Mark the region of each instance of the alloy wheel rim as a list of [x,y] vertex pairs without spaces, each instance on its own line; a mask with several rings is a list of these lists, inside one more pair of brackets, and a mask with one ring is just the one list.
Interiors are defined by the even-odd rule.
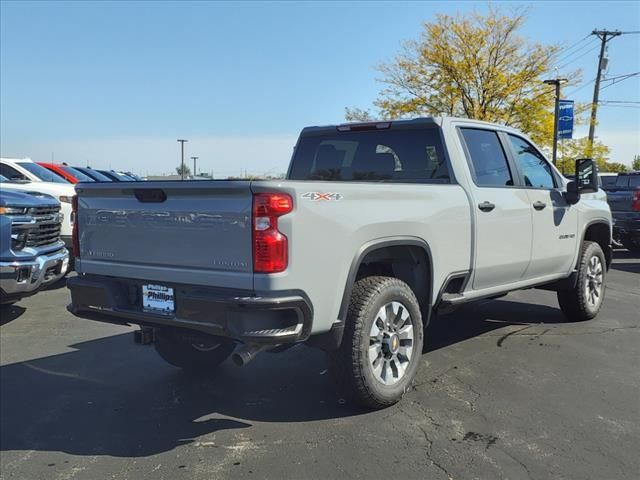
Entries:
[[381,307],[375,318],[370,331],[368,357],[371,368],[375,378],[385,385],[392,385],[400,381],[405,375],[412,358],[413,352],[414,327],[412,319],[407,308],[401,303],[397,301],[392,301]]
[[591,307],[597,306],[602,300],[604,271],[601,260],[598,256],[592,256],[588,263],[587,268],[585,284],[585,291],[587,302]]

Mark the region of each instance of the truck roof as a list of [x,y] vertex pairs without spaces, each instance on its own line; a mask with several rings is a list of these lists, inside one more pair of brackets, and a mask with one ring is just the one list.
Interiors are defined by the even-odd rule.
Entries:
[[418,117],[410,119],[388,120],[375,120],[364,122],[350,122],[338,124],[305,127],[302,131],[303,134],[323,133],[329,131],[341,130],[346,131],[353,129],[359,130],[376,129],[382,130],[391,128],[426,127],[436,125],[443,127],[453,123],[463,123],[467,125],[488,126],[501,129],[501,130],[520,133],[517,129],[507,126],[501,124],[460,117],[440,116],[442,117]]

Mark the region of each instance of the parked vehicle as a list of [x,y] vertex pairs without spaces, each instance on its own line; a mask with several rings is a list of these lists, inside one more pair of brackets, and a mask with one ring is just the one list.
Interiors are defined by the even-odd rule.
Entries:
[[82,172],[71,167],[65,164],[59,164],[42,162],[38,162],[39,165],[49,170],[64,179],[70,183],[75,184],[81,182],[94,182],[95,180]]
[[100,172],[89,167],[81,167],[75,166],[74,169],[79,171],[98,182],[112,182],[113,180]]
[[61,237],[67,247],[71,249],[71,237],[73,221],[71,202],[75,192],[73,185],[50,171],[29,159],[20,159],[0,158],[0,174],[9,180],[2,183],[2,190],[15,190],[25,192],[37,192],[47,194],[52,196],[61,203],[61,211],[63,215]]
[[119,182],[123,182],[134,181],[134,179],[127,176],[127,175],[111,170],[97,170],[97,171],[111,179],[112,181]]
[[617,179],[618,173],[608,172],[599,172],[598,174],[600,187],[606,191],[615,186],[616,181]]
[[411,383],[421,362],[424,333],[432,313],[449,311],[467,302],[500,296],[514,290],[535,287],[557,291],[560,308],[570,321],[596,317],[604,298],[607,269],[611,260],[611,215],[592,160],[579,160],[576,165],[577,182],[567,182],[525,135],[504,126],[462,119],[425,119],[305,128],[301,133],[285,180],[247,181],[150,181],[124,186],[118,183],[78,185],[75,244],[79,275],[67,281],[73,298],[68,310],[80,318],[143,326],[137,341],[151,342],[164,360],[183,369],[211,369],[228,357],[241,366],[265,349],[280,350],[302,341],[327,351],[328,363],[343,393],[363,406],[381,408],[398,401]]
[[4,182],[0,192],[0,304],[9,304],[36,293],[41,287],[57,281],[67,272],[69,254],[60,238],[60,232],[62,217],[60,213],[60,205],[52,196],[41,194],[28,194],[4,189]]
[[615,239],[621,243],[624,247],[633,252],[640,252],[640,172],[633,172],[629,173],[620,173],[617,177],[615,186],[610,189],[607,193],[607,199],[612,211],[613,219],[613,235]]

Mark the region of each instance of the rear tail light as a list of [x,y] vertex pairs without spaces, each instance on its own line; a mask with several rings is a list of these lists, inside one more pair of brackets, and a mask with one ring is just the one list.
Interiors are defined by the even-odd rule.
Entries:
[[77,195],[73,195],[71,203],[72,203],[72,222],[73,220],[72,229],[72,245],[73,255],[76,259],[80,257],[79,235],[78,228],[78,199]]
[[288,265],[288,238],[278,230],[278,218],[293,211],[293,200],[290,195],[282,193],[258,193],[253,196],[253,268],[255,273],[275,273],[284,271]]
[[640,212],[640,188],[638,188],[633,192],[632,203],[632,211],[636,212]]

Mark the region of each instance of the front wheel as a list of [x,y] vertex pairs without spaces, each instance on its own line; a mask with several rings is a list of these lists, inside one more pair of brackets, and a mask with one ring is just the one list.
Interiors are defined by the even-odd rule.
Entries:
[[327,352],[330,368],[339,388],[343,394],[365,408],[383,408],[398,402],[409,387],[416,374],[423,346],[423,324],[419,304],[411,288],[399,279],[391,277],[372,276],[358,280],[353,287],[342,343],[338,350]]
[[594,318],[599,311],[603,302],[606,288],[606,262],[604,254],[598,243],[585,240],[577,267],[577,280],[575,288],[559,290],[557,294],[559,305],[566,318],[572,321],[582,321]]
[[168,363],[186,371],[201,372],[214,369],[231,355],[235,348],[235,342],[229,339],[191,332],[182,329],[170,328],[156,328],[154,332],[154,347],[159,356]]

